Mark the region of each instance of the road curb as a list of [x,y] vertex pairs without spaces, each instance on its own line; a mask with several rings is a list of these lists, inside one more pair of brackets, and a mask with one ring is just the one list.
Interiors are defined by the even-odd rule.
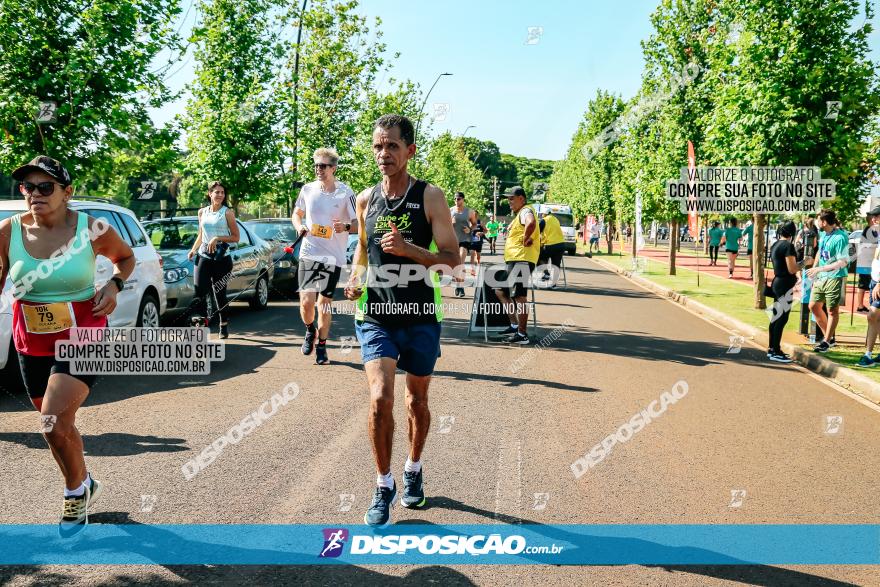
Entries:
[[[740,321],[690,298],[601,259],[595,257],[591,259],[604,268],[616,272],[638,285],[663,297],[667,298],[725,328],[735,331],[765,347],[769,344],[768,333]],[[796,362],[813,372],[826,378],[860,396],[872,402],[880,404],[880,384],[854,370],[841,366],[818,354],[789,343],[783,343],[782,347]]]

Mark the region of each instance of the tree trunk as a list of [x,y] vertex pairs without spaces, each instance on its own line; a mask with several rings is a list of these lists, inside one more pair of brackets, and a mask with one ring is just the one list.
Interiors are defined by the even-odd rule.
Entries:
[[755,289],[755,309],[766,309],[766,299],[764,295],[765,277],[765,262],[764,245],[765,237],[764,233],[765,225],[765,216],[760,214],[753,214],[753,252],[752,250],[754,272],[753,277]]
[[681,249],[681,237],[680,230],[681,226],[679,222],[677,220],[676,222],[676,227],[675,235],[676,249],[679,253]]
[[678,239],[679,231],[678,219],[674,219],[671,221],[669,254],[668,273],[670,275],[676,275],[676,268],[675,264],[676,256],[676,248],[679,238]]

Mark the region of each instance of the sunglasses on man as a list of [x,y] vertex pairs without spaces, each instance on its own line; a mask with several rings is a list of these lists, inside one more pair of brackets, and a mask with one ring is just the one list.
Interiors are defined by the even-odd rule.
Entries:
[[49,196],[53,194],[55,190],[55,185],[63,186],[64,185],[57,182],[47,181],[36,184],[26,181],[21,183],[20,188],[21,193],[27,195],[32,195],[36,190],[43,196]]
[[314,165],[315,169],[318,169],[323,170],[329,168],[333,168],[334,166],[333,164],[323,163],[315,163]]

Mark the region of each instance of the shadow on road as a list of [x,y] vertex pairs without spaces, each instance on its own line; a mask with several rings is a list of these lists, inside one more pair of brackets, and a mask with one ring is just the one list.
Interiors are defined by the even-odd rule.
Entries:
[[[660,565],[644,564],[639,566],[664,569],[670,572],[676,571],[735,581],[745,584],[772,587],[789,586],[793,585],[822,587],[848,586],[853,584],[830,579],[798,571],[765,565],[745,564],[740,560],[730,557],[730,564],[714,565]],[[660,558],[698,558],[702,555],[723,556],[714,552],[692,547],[672,547],[639,539],[598,536],[588,543],[587,550],[593,555],[603,558],[602,553],[607,553],[607,558],[612,559],[621,552],[632,552]],[[508,525],[528,525],[528,530],[538,533],[555,542],[583,542],[584,536],[570,533],[559,527],[549,526],[535,521],[504,514],[500,514],[466,504],[451,498],[439,496],[428,500],[425,509],[447,509],[479,515]],[[396,524],[428,524],[423,520],[399,520]]]
[[[135,585],[180,586],[181,580],[197,584],[228,585],[350,585],[405,586],[422,587],[430,584],[458,586],[470,586],[475,585],[465,575],[452,568],[440,566],[423,566],[413,569],[404,577],[391,576],[372,569],[340,564],[307,566],[261,565],[161,565],[177,577],[169,578],[149,571],[137,574],[128,570],[125,566],[105,566],[109,576],[102,578],[101,584],[119,586]],[[205,552],[205,544],[185,539],[160,528],[131,522],[126,512],[105,512],[89,515],[90,523],[119,524],[137,525],[149,529],[150,541],[145,541],[115,537],[105,547],[112,552],[124,551],[134,553],[150,560],[167,558],[167,553]],[[74,584],[80,578],[75,572],[67,573],[53,567],[16,565],[0,567],[0,582],[6,584],[16,577],[30,579],[33,583],[43,586],[64,586]],[[227,551],[247,557],[261,554],[261,549],[226,547]],[[306,554],[317,556],[320,545],[318,540],[315,552]],[[93,546],[98,550],[102,544],[97,541]]]
[[[179,438],[165,438],[149,435],[145,436],[141,435],[122,433],[105,433],[94,435],[83,435],[86,456],[129,456],[152,452],[159,453],[180,452],[190,450],[185,444],[187,440]],[[0,442],[16,443],[27,448],[45,450],[48,446],[42,434],[37,432],[5,432],[0,434]],[[35,423],[39,423],[35,414]]]

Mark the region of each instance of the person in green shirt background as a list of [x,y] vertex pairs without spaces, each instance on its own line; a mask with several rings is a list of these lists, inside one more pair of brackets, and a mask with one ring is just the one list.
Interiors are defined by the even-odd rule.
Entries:
[[737,227],[737,222],[736,218],[729,219],[729,226],[723,233],[721,244],[725,246],[728,262],[729,278],[733,278],[733,274],[743,231]]
[[749,279],[753,278],[753,260],[752,256],[753,246],[754,222],[750,222],[743,232],[743,236],[747,238],[747,254],[749,258]]
[[717,266],[718,253],[722,237],[724,234],[724,230],[720,226],[720,221],[712,221],[712,227],[708,232],[709,244],[710,266]]
[[[835,332],[839,317],[839,308],[844,299],[844,290],[849,260],[849,241],[848,234],[840,228],[835,212],[827,209],[821,211],[818,217],[820,235],[816,265],[807,271],[807,277],[813,281],[810,297],[809,307],[815,318],[817,325],[824,334],[823,339],[818,341],[813,351],[823,353],[836,345]],[[823,303],[827,306],[828,315],[823,308]]]
[[494,215],[490,214],[489,219],[485,226],[486,230],[486,238],[490,245],[490,254],[496,254],[496,241],[501,223],[496,221]]

